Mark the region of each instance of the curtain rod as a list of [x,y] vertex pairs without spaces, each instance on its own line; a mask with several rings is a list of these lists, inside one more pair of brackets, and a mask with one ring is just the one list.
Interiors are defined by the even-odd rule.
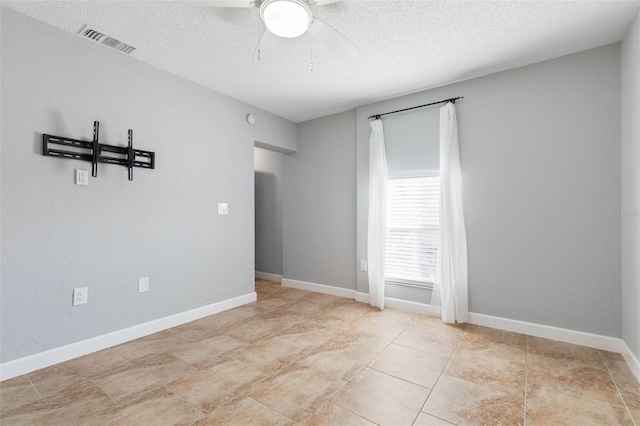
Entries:
[[435,102],[417,106],[412,107],[398,110],[379,114],[375,114],[368,117],[368,119],[380,119],[381,116],[392,114],[425,107],[438,104],[443,103],[451,102],[455,104],[456,100],[463,99],[463,96],[447,99]]

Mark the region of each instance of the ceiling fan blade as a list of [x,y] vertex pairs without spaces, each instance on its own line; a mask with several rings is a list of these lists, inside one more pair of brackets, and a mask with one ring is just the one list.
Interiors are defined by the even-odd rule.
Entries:
[[312,37],[322,43],[327,47],[340,55],[344,57],[351,57],[357,55],[359,52],[358,48],[339,32],[315,16],[307,31]]
[[259,6],[260,2],[259,1],[245,0],[202,0],[198,1],[186,0],[178,0],[177,3],[186,4],[192,6],[204,7],[239,8],[244,8],[255,7]]
[[329,4],[338,3],[343,1],[345,0],[309,0],[309,4],[312,6],[321,6]]

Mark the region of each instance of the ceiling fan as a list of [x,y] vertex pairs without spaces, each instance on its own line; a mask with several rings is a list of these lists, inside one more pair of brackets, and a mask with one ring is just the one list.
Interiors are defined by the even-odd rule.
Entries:
[[215,0],[204,0],[184,2],[196,6],[210,7],[259,8],[261,17],[267,28],[261,37],[258,48],[258,54],[260,59],[261,52],[268,51],[269,47],[273,45],[274,41],[268,34],[286,38],[295,38],[307,33],[316,40],[322,43],[331,50],[344,57],[355,56],[358,52],[358,48],[339,32],[313,14],[312,7],[341,2],[341,0]]

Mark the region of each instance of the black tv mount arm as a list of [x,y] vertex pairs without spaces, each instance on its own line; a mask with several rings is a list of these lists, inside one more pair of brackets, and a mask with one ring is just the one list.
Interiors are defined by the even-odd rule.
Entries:
[[[43,134],[43,155],[87,161],[92,163],[92,176],[97,178],[98,163],[106,163],[124,165],[128,170],[128,177],[129,181],[133,181],[133,167],[138,167],[150,169],[155,169],[155,152],[139,150],[133,148],[133,132],[130,128],[128,131],[128,147],[123,147],[99,143],[99,121],[94,121],[93,139],[91,142],[51,135]],[[50,147],[50,145],[60,145],[73,148],[75,150],[66,150]],[[119,156],[108,156],[103,153],[113,153]]]

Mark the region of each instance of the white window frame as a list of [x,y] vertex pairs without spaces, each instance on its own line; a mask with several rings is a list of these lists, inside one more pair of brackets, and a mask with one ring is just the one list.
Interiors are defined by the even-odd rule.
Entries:
[[[413,178],[430,177],[439,177],[440,173],[439,170],[432,170],[428,171],[407,171],[390,173],[388,176],[388,180]],[[433,281],[418,281],[389,277],[385,277],[385,283],[389,284],[429,289],[433,288]],[[440,230],[440,225],[438,222],[438,230]]]

